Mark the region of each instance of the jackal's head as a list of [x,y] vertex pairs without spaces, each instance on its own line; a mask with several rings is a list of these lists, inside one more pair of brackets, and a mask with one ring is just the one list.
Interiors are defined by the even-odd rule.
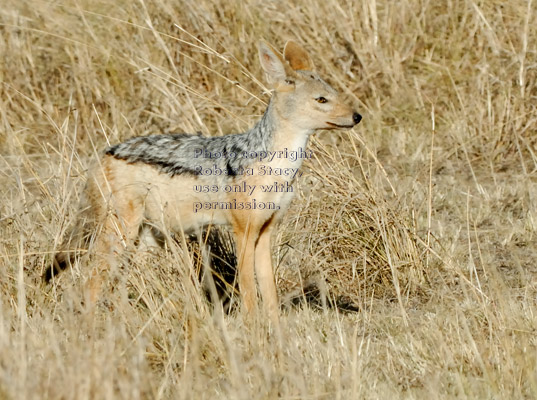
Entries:
[[259,53],[261,64],[268,76],[275,91],[272,103],[279,118],[294,126],[305,130],[351,128],[361,121],[361,115],[345,102],[340,94],[320,77],[314,70],[313,62],[306,51],[299,45],[291,40],[286,43],[283,57],[266,42],[262,41],[259,44]]

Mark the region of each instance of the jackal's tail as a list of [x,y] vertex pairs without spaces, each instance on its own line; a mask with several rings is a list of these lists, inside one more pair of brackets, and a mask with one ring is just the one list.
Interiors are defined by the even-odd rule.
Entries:
[[82,214],[64,239],[59,251],[54,256],[52,263],[47,267],[42,276],[43,280],[48,283],[57,275],[62,271],[68,268],[74,264],[76,258],[80,256],[81,252],[88,249],[94,225],[93,220],[89,220],[84,212]]

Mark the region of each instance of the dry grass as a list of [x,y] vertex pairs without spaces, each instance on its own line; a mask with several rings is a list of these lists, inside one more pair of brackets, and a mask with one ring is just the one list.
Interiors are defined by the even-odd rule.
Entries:
[[[536,234],[537,24],[537,3],[530,1],[346,1],[298,2],[123,1],[79,0],[74,1],[4,0],[0,13],[0,196],[0,399],[119,398],[533,398],[537,397]],[[260,116],[268,100],[256,54],[257,38],[264,38],[280,47],[291,37],[309,48],[320,72],[357,103],[365,120],[351,132],[319,133],[312,144],[316,157],[306,163],[297,198],[276,240],[277,278],[283,299],[310,279],[325,282],[329,298],[344,297],[359,307],[359,312],[343,314],[334,309],[292,308],[282,311],[283,335],[279,345],[262,322],[245,320],[240,312],[227,316],[211,311],[192,272],[191,257],[173,246],[151,258],[137,253],[111,280],[105,307],[90,315],[80,305],[80,292],[87,272],[82,266],[62,275],[56,287],[43,286],[39,277],[75,215],[87,165],[104,146],[134,136],[169,130],[221,134],[245,130]]]

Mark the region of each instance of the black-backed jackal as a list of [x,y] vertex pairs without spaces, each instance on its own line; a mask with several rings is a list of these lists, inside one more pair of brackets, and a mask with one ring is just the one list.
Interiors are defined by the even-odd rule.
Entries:
[[216,137],[180,134],[167,134],[133,138],[123,143],[110,147],[90,171],[81,208],[80,218],[56,255],[54,263],[44,274],[47,280],[70,264],[75,254],[68,249],[88,247],[91,234],[96,235],[90,250],[97,258],[88,286],[90,299],[93,303],[99,295],[102,276],[125,247],[136,240],[141,224],[145,223],[164,231],[199,233],[200,229],[211,224],[232,226],[236,244],[240,291],[245,309],[251,313],[257,304],[256,275],[266,313],[277,325],[279,308],[271,257],[271,236],[288,208],[294,193],[292,187],[304,157],[309,136],[319,129],[351,128],[360,122],[361,116],[342,100],[341,96],[315,73],[313,64],[306,50],[291,40],[285,45],[283,57],[266,42],[259,43],[259,58],[274,90],[271,100],[261,120],[247,132]]

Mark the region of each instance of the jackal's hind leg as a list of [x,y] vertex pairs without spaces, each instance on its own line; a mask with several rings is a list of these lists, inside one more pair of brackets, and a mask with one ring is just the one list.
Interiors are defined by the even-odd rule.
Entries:
[[93,263],[93,268],[87,284],[87,296],[90,304],[95,304],[98,300],[100,296],[103,277],[105,275],[117,265],[118,260],[125,249],[134,243],[139,231],[143,215],[143,210],[142,205],[132,201],[114,203],[114,212],[107,215],[97,233],[93,251],[95,259]]

